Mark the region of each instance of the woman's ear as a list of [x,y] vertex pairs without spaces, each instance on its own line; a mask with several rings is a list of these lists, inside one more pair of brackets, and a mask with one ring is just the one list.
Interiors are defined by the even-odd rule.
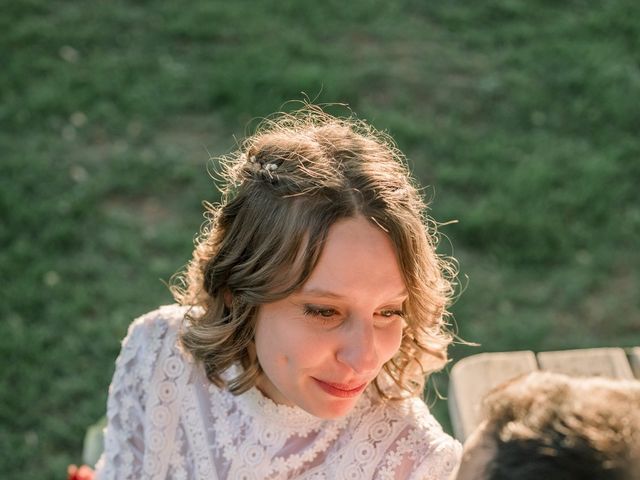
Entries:
[[223,296],[225,305],[229,310],[231,308],[233,300],[233,296],[231,292],[228,288],[225,288],[223,292]]

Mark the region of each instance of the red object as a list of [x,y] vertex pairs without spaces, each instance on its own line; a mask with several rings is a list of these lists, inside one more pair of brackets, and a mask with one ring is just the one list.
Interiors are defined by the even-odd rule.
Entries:
[[83,465],[79,467],[73,464],[68,466],[67,472],[68,474],[67,480],[94,480],[94,472],[91,468],[86,465]]

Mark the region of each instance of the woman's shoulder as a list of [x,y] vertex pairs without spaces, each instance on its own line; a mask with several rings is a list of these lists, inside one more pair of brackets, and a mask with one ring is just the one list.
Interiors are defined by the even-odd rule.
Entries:
[[412,397],[398,401],[390,401],[377,408],[386,408],[392,411],[404,424],[407,429],[417,431],[425,438],[434,443],[459,444],[458,442],[445,432],[440,424],[431,413],[428,407],[421,398]]
[[116,364],[126,365],[135,362],[138,366],[136,370],[141,379],[150,377],[152,368],[164,346],[172,350],[180,350],[177,338],[179,331],[186,314],[190,312],[191,307],[176,305],[165,305],[138,317],[130,324],[126,335],[122,343],[121,351]]
[[123,341],[123,346],[131,345],[137,347],[152,347],[157,344],[170,337],[175,337],[179,331],[186,315],[194,310],[194,307],[173,304],[161,306],[136,318],[129,326],[125,339]]
[[462,452],[461,444],[445,432],[430,412],[426,404],[420,398],[408,398],[398,401],[373,402],[360,412],[357,430],[365,432],[369,442],[373,444],[385,445],[381,460],[379,464],[376,478],[449,479],[458,467]]
[[414,397],[397,400],[381,400],[372,393],[364,407],[360,407],[360,418],[365,423],[377,423],[385,420],[395,425],[396,431],[417,432],[422,438],[438,443],[460,444],[444,431],[442,427],[431,413],[428,407],[422,399]]
[[132,334],[150,334],[155,331],[164,333],[170,330],[175,331],[179,328],[187,313],[195,307],[172,304],[161,306],[136,318],[130,325],[128,335]]

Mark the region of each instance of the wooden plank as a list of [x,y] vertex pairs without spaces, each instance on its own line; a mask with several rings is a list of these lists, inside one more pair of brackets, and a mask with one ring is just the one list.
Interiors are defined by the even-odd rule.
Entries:
[[612,378],[633,379],[633,374],[625,353],[622,348],[593,348],[591,349],[583,349],[547,352],[540,352],[537,356],[538,362],[541,369],[565,374],[572,376],[603,376]]
[[481,400],[490,389],[516,376],[533,371],[538,369],[535,354],[531,351],[483,353],[464,358],[457,362],[452,368],[450,377],[448,406],[455,436],[461,441],[465,440],[481,420]]
[[627,352],[630,365],[634,374],[637,379],[640,379],[640,347],[633,347]]

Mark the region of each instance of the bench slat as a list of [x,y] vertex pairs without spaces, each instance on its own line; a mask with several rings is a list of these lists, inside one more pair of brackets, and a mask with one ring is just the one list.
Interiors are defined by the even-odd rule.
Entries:
[[636,378],[640,379],[640,347],[634,347],[628,351],[628,356],[630,365],[634,374]]
[[531,351],[518,351],[520,352],[483,353],[464,358],[457,362],[452,368],[449,386],[449,409],[455,436],[462,441],[470,434],[480,421],[481,411],[480,399],[492,388],[515,376],[537,370],[537,365],[535,354]]
[[626,356],[625,351],[621,348],[592,348],[561,351],[543,352],[538,353],[537,358],[541,369],[573,376],[600,376],[624,379],[633,379],[634,376]]

